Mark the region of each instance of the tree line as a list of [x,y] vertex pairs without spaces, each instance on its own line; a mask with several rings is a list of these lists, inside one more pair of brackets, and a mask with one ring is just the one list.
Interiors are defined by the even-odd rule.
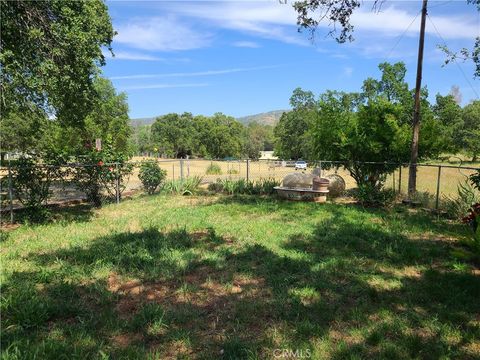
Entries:
[[186,112],[182,114],[172,113],[157,117],[152,125],[138,125],[134,127],[131,143],[133,151],[138,154],[153,154],[157,156],[178,158],[195,157],[218,159],[229,158],[245,158],[258,159],[262,150],[273,150],[273,126],[264,125],[254,122],[244,125],[232,117],[221,113],[216,113],[212,116],[198,115],[194,116],[190,113]]
[[[290,99],[292,111],[284,113],[274,130],[276,156],[287,159],[324,159],[346,161],[408,162],[411,136],[411,124],[413,104],[413,91],[405,80],[406,68],[403,62],[393,64],[383,63],[378,66],[382,74],[380,79],[367,78],[364,82],[360,92],[326,91],[316,99],[313,93],[299,88],[295,89]],[[422,160],[437,158],[443,153],[463,153],[470,157],[475,162],[480,154],[480,101],[474,100],[462,108],[457,97],[451,94],[445,96],[437,94],[433,105],[428,100],[428,88],[424,87],[421,93],[421,122],[419,155]]]

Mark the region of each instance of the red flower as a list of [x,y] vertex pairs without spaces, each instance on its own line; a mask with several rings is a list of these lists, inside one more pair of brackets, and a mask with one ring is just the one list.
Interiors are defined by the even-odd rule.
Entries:
[[109,171],[113,172],[111,171],[113,171],[113,167],[109,167]]
[[104,164],[103,161],[100,160],[98,163],[99,166],[102,166]]

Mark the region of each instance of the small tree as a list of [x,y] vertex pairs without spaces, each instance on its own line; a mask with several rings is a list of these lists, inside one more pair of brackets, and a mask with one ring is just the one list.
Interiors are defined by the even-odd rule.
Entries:
[[30,220],[35,222],[44,220],[49,214],[48,210],[45,206],[48,199],[51,195],[50,185],[59,175],[59,168],[55,166],[44,164],[39,164],[35,157],[23,157],[15,161],[15,164],[11,167],[13,192],[18,200],[24,207],[27,216]]
[[139,177],[141,181],[143,186],[148,194],[153,194],[158,187],[165,179],[167,172],[159,167],[158,163],[154,160],[148,160],[141,163]]

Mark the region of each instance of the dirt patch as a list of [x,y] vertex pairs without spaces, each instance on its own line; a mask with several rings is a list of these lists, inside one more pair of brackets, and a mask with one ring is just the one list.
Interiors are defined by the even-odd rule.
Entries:
[[122,334],[114,335],[111,339],[112,342],[114,346],[119,348],[122,349],[126,348],[132,344],[133,343],[140,342],[143,338],[141,334],[131,333],[125,333],[127,334]]

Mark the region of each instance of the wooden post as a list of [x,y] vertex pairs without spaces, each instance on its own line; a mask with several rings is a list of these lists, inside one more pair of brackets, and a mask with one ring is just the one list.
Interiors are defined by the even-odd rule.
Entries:
[[435,209],[438,210],[439,206],[439,200],[440,190],[440,186],[441,172],[442,166],[439,166],[438,168],[437,181],[436,198],[436,202]]
[[412,132],[411,153],[409,173],[408,192],[409,199],[412,199],[416,191],[416,180],[417,170],[418,152],[419,140],[420,118],[420,97],[422,76],[423,56],[424,49],[425,29],[427,10],[427,0],[423,0],[422,13],[420,31],[419,45],[417,66],[417,70],[415,94],[415,102],[412,126]]
[[180,159],[180,179],[183,180],[184,178],[184,160],[182,159]]
[[398,189],[398,193],[401,194],[401,190],[402,176],[402,163],[399,168],[399,180]]
[[115,163],[116,175],[116,203],[119,204],[120,202],[120,179],[119,170],[119,166],[118,162]]
[[246,179],[248,183],[250,176],[250,159],[247,159],[246,162],[246,168],[247,166],[246,173]]
[[10,160],[10,156],[8,159],[8,191],[9,195],[10,215],[10,223],[14,224],[13,223],[14,218],[13,211],[13,201],[12,182],[11,169]]

